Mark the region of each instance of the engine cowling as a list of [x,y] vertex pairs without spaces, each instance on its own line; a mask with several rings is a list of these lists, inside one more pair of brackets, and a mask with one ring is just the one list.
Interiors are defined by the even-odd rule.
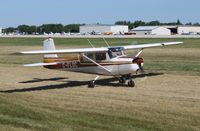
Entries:
[[142,65],[144,63],[144,59],[142,58],[136,57],[138,58],[134,58],[132,62],[137,64],[139,68],[142,72],[144,71]]

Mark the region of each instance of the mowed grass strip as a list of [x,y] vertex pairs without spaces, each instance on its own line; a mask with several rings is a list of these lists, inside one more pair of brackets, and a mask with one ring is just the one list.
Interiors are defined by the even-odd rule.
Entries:
[[[124,130],[142,131],[181,130],[185,131],[190,130],[194,130],[198,129],[199,115],[194,113],[188,115],[187,108],[180,109],[179,99],[175,98],[178,103],[175,105],[167,99],[166,100],[161,97],[148,95],[146,96],[134,95],[138,93],[127,92],[126,90],[116,89],[111,95],[109,90],[102,91],[103,89],[96,90],[82,89],[69,89],[65,91],[35,92],[12,94],[1,94],[0,99],[0,119],[1,125],[9,125],[12,127],[33,130],[104,130],[110,131],[113,130],[119,131]],[[182,103],[184,107],[191,102],[187,100],[189,102]],[[150,102],[153,106],[149,107]],[[168,102],[168,105],[162,104]]]
[[[184,131],[196,131],[200,130],[200,107],[198,81],[200,77],[194,75],[199,75],[199,56],[200,39],[106,39],[112,45],[123,45],[142,43],[150,43],[168,41],[181,41],[186,42],[181,45],[159,48],[145,49],[142,55],[145,60],[145,70],[155,72],[157,71],[167,73],[182,74],[178,76],[168,75],[170,76],[159,76],[151,78],[136,79],[137,87],[133,89],[121,88],[115,88],[108,86],[101,86],[94,89],[87,89],[85,85],[75,88],[65,88],[68,84],[68,79],[80,81],[83,80],[89,80],[93,78],[86,75],[43,70],[39,68],[29,69],[22,67],[23,64],[41,62],[43,57],[35,55],[21,56],[9,55],[22,50],[33,50],[42,49],[42,44],[43,38],[0,38],[0,69],[1,77],[8,77],[6,82],[0,80],[0,130],[49,130],[56,131],[54,130],[80,131],[84,130],[101,131],[120,131],[124,130],[129,131],[175,131],[179,130]],[[78,47],[90,47],[86,39],[57,39],[54,39],[58,49]],[[60,77],[70,77],[66,80],[55,82],[50,81],[27,84],[22,84],[21,81],[29,81],[35,78],[51,78]],[[91,42],[97,47],[106,46],[102,39],[91,39]],[[8,93],[3,91],[11,89],[17,90],[22,88],[27,89],[32,88],[41,90],[24,91]],[[134,54],[138,51],[130,51],[130,55]],[[58,87],[53,89],[44,87],[54,87],[54,85]],[[11,73],[6,75],[2,73]],[[7,69],[7,72],[2,70]]]

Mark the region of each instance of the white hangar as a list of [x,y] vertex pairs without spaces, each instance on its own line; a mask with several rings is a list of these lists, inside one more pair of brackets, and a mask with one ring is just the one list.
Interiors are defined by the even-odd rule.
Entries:
[[171,35],[171,31],[168,29],[164,27],[156,26],[140,26],[131,30],[134,34],[139,35]]
[[177,30],[178,34],[200,34],[200,26],[179,26]]
[[129,31],[128,28],[128,26],[126,25],[107,25],[99,24],[95,24],[93,25],[84,25],[80,26],[79,31],[80,29],[80,34],[123,34]]

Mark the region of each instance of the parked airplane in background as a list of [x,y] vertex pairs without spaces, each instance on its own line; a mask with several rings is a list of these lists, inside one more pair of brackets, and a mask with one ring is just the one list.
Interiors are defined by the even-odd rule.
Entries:
[[[135,85],[134,81],[133,81],[131,76],[133,73],[137,73],[139,70],[143,71],[144,59],[139,57],[141,53],[142,53],[144,48],[157,47],[169,45],[174,45],[184,43],[182,42],[168,42],[148,44],[123,46],[111,47],[108,44],[108,47],[94,48],[86,48],[68,49],[56,50],[53,39],[49,38],[43,42],[43,46],[44,50],[36,51],[24,51],[20,53],[25,54],[43,54],[44,56],[44,62],[42,63],[38,63],[25,65],[23,65],[27,67],[42,66],[49,69],[55,69],[59,70],[86,73],[92,74],[103,75],[113,76],[119,79],[119,82],[125,84],[127,79],[129,79],[128,82],[128,86],[130,87],[134,87]],[[128,57],[126,53],[126,50],[132,50],[134,49],[140,49],[136,55],[132,57]],[[88,87],[95,87],[95,82],[99,77],[98,75],[94,80],[89,82]],[[58,54],[73,54],[75,55],[70,55],[66,57],[59,57]]]

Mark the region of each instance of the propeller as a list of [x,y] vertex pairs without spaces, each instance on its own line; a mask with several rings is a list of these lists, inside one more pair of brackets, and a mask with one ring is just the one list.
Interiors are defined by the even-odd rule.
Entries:
[[142,65],[143,62],[144,64],[144,62],[143,58],[140,58],[138,57],[133,59],[133,63],[136,63],[138,66],[141,72],[144,73],[144,69]]
[[132,60],[133,63],[137,63],[138,66],[141,72],[144,73],[144,69],[142,65],[143,62],[144,64],[144,59],[143,58],[139,58],[140,54],[144,51],[143,50],[142,48],[133,58],[133,62]]

